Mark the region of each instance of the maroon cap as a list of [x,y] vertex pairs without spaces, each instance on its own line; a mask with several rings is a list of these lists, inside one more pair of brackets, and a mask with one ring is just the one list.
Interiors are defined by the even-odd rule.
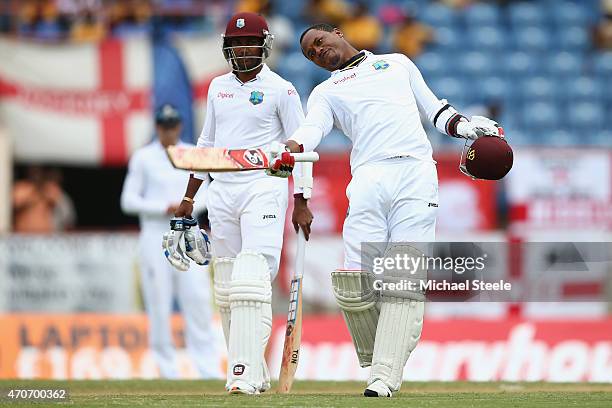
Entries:
[[504,138],[492,136],[485,136],[477,139],[470,147],[467,152],[465,159],[465,168],[472,176],[480,179],[493,180],[498,180],[504,177],[510,170],[513,164],[513,152],[510,146]]
[[250,36],[264,38],[265,36],[264,31],[269,31],[266,21],[261,15],[249,12],[241,12],[232,16],[232,17],[228,23],[225,32],[225,38]]

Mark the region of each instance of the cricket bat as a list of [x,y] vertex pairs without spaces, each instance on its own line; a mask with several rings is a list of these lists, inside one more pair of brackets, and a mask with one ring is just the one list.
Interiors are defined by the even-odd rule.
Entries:
[[[256,170],[263,170],[269,168],[269,162],[266,154],[263,149],[242,149],[208,148],[169,146],[166,150],[168,156],[174,168],[194,171],[213,172],[226,172]],[[307,153],[293,153],[296,162],[315,162],[320,158],[316,152],[309,152]]]
[[[279,393],[289,393],[293,382],[298,365],[300,350],[302,326],[302,281],[304,269],[304,263],[306,240],[302,229],[299,229],[298,233],[294,274],[290,285],[289,308],[281,366],[279,378]],[[302,169],[303,173],[301,178],[297,180],[303,187],[303,194],[306,199],[311,198],[312,182],[312,165],[305,164]]]

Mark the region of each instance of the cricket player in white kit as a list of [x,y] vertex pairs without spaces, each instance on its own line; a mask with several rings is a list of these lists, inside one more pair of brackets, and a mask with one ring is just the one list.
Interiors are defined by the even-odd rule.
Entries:
[[[271,303],[271,283],[278,271],[288,196],[287,178],[292,172],[278,167],[274,170],[210,174],[213,178],[206,197],[209,214],[214,262],[214,278],[215,298],[220,311],[228,352],[228,367],[226,389],[231,393],[257,394],[270,388],[270,380],[264,354],[271,331],[272,318]],[[217,77],[210,84],[205,122],[197,147],[259,148],[283,142],[298,128],[304,118],[300,99],[293,85],[270,70],[264,61],[270,52],[273,38],[263,17],[253,13],[239,13],[230,18],[224,35],[223,52],[233,72]],[[208,174],[191,174],[185,197],[175,216],[186,217],[191,215],[194,194]],[[313,216],[306,214],[301,225],[309,228]],[[282,177],[267,177],[266,173]]]
[[[361,243],[366,242],[396,242],[410,243],[434,241],[438,195],[437,173],[430,143],[420,121],[419,108],[441,133],[473,140],[484,135],[498,135],[500,131],[496,122],[478,116],[469,121],[458,113],[446,100],[439,100],[427,86],[417,68],[410,59],[400,54],[375,55],[367,51],[358,51],[347,42],[339,30],[327,24],[310,26],[303,34],[300,41],[304,55],[317,65],[331,71],[331,77],[316,87],[309,97],[305,121],[285,145],[290,152],[312,151],[335,125],[350,138],[353,144],[350,161],[352,180],[347,188],[349,208],[343,231],[345,254],[344,269],[333,272],[332,279],[335,295],[353,339],[360,363],[363,367],[372,366],[364,396],[389,396],[400,389],[404,365],[420,337],[424,310],[424,294],[420,291],[374,290],[361,258]],[[413,256],[420,256],[421,251],[414,246],[403,244],[402,250]],[[383,283],[399,282],[403,276],[390,274],[383,276]],[[272,161],[273,166],[283,165],[283,158]],[[303,198],[296,196],[296,204]]]
[[[166,155],[164,148],[171,145],[186,145],[179,141],[181,122],[179,111],[167,104],[161,107],[156,114],[156,127],[158,139],[136,151],[131,158],[121,197],[121,206],[124,212],[139,216],[141,229],[139,243],[141,280],[146,310],[149,318],[149,343],[163,378],[175,379],[179,377],[172,336],[171,323],[173,296],[175,290],[185,321],[185,340],[187,349],[202,378],[217,378],[219,363],[214,345],[214,336],[211,325],[212,317],[208,267],[195,265],[179,273],[169,264],[160,251],[161,236],[168,230],[169,221],[179,205],[177,198],[182,192],[188,172],[173,168]],[[199,213],[205,209],[203,205],[194,210]]]

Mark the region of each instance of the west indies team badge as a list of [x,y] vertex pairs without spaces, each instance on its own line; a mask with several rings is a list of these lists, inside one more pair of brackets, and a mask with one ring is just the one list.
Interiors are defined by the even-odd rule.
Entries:
[[250,95],[249,101],[254,105],[257,105],[262,103],[263,101],[264,93],[260,91],[252,91]]
[[383,70],[388,68],[389,67],[389,63],[388,63],[384,60],[380,60],[378,61],[377,61],[372,64],[376,71],[377,70]]

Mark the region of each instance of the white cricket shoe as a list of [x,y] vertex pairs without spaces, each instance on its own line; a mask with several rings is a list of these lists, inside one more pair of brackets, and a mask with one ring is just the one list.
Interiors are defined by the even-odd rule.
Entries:
[[240,380],[238,380],[228,386],[229,392],[228,390],[229,394],[238,394],[255,395],[260,393],[259,389],[250,384]]
[[368,385],[364,392],[364,396],[369,397],[392,397],[392,393],[385,383],[380,380],[375,380],[372,384]]
[[260,388],[259,389],[260,392],[262,393],[270,389],[271,387],[271,386],[270,382],[264,382]]

